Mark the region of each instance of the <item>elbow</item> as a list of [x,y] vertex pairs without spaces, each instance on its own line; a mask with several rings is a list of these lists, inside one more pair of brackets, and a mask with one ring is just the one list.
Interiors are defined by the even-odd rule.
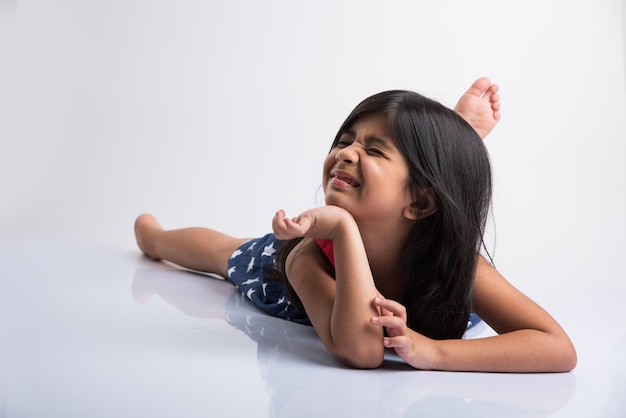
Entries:
[[352,356],[350,357],[339,357],[342,363],[350,367],[357,369],[375,369],[381,366],[383,361],[382,357],[378,358],[370,356],[366,357],[356,357]]
[[325,345],[329,351],[345,365],[357,369],[374,369],[380,367],[384,360],[385,348],[383,342],[383,332],[381,327],[377,327],[367,323],[364,328],[355,331],[354,326],[350,329],[340,328],[329,334],[329,338],[323,339]]
[[568,348],[563,355],[561,367],[563,368],[559,371],[566,372],[570,372],[576,367],[577,363],[577,353],[571,341]]
[[550,366],[546,368],[545,372],[570,372],[577,366],[577,352],[572,342],[565,336],[555,348],[553,357],[550,363]]
[[382,365],[384,358],[384,349],[381,342],[380,348],[374,347],[363,347],[365,346],[351,347],[350,349],[340,353],[335,353],[335,355],[341,362],[350,367],[358,369],[374,369],[379,367]]

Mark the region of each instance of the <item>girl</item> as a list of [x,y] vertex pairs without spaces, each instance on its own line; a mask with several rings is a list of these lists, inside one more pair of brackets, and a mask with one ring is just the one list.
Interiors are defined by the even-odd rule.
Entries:
[[[141,215],[134,224],[139,248],[153,259],[165,259],[190,269],[219,274],[229,278],[240,291],[267,313],[299,322],[312,324],[325,347],[343,362],[357,368],[375,368],[382,364],[385,348],[393,348],[408,364],[419,369],[469,371],[546,372],[569,371],[576,366],[576,352],[567,335],[550,315],[512,286],[479,254],[491,195],[491,176],[488,156],[481,139],[500,117],[497,87],[484,78],[476,81],[455,108],[465,118],[436,102],[409,91],[387,91],[370,97],[359,103],[339,129],[323,167],[323,183],[326,205],[306,211],[291,219],[280,209],[272,220],[273,233],[257,239],[237,239],[203,227],[164,231],[152,215]],[[473,311],[500,335],[469,340],[461,339]]]

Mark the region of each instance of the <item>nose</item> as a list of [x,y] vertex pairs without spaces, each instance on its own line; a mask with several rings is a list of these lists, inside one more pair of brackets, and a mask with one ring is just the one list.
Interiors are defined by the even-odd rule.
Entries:
[[337,162],[342,162],[348,164],[354,163],[358,161],[358,153],[354,147],[354,144],[341,149],[336,153],[336,157]]

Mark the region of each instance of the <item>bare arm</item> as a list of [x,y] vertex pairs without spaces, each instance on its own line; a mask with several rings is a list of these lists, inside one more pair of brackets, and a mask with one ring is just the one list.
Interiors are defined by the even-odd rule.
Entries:
[[370,324],[370,317],[381,314],[371,301],[378,295],[358,228],[352,216],[345,210],[332,206],[326,206],[305,212],[293,220],[284,217],[284,213],[279,212],[273,220],[274,231],[279,239],[287,239],[299,236],[314,238],[332,239],[335,256],[335,277],[325,270],[320,260],[322,256],[313,239],[305,239],[292,252],[287,259],[286,272],[292,286],[300,298],[317,333],[327,349],[345,363],[353,367],[366,368],[378,367],[382,363],[384,352],[382,328]]
[[399,355],[415,367],[425,369],[495,372],[562,372],[572,370],[576,364],[576,352],[568,336],[556,321],[543,309],[512,286],[490,265],[480,257],[474,289],[475,312],[485,320],[499,335],[480,339],[434,341],[407,328],[404,308],[396,302],[388,300],[379,300],[375,303],[392,315],[373,317],[372,322],[381,326],[387,326],[391,337],[385,339],[385,346],[395,348]]

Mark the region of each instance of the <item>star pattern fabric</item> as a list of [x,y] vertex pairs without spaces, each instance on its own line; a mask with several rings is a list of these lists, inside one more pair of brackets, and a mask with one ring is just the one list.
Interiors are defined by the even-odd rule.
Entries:
[[233,252],[229,259],[227,274],[228,278],[235,286],[238,292],[261,310],[267,314],[307,325],[312,325],[305,313],[301,312],[292,305],[287,296],[285,287],[283,283],[271,279],[268,274],[275,264],[275,255],[280,243],[272,233],[265,236],[248,241]]

